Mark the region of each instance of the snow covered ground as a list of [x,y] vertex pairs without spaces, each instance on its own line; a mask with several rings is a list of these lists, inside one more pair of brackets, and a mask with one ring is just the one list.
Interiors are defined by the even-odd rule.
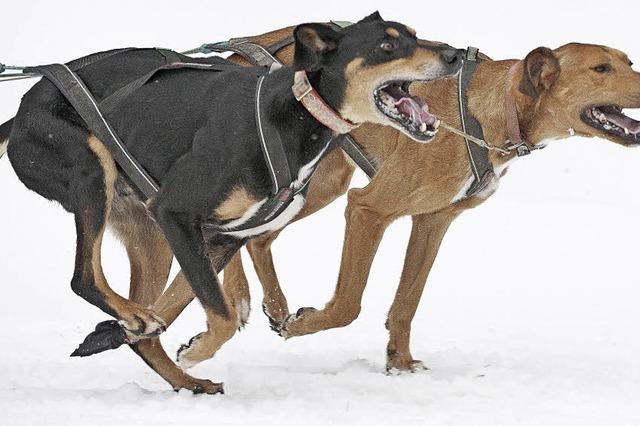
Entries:
[[[249,266],[253,300],[251,323],[224,347],[214,359],[195,368],[193,374],[225,382],[227,395],[214,397],[175,393],[127,348],[82,360],[67,357],[96,322],[107,318],[70,291],[75,239],[72,218],[57,206],[27,191],[18,181],[5,158],[0,165],[0,425],[44,425],[283,424],[569,425],[640,425],[640,272],[638,268],[640,232],[640,150],[626,150],[603,141],[571,138],[513,164],[499,191],[484,205],[463,215],[452,227],[443,244],[413,326],[412,352],[432,370],[398,377],[384,375],[385,317],[397,284],[410,223],[407,219],[396,222],[387,232],[371,274],[360,318],[349,327],[284,342],[269,329],[259,307],[262,292]],[[12,35],[0,42],[0,60],[10,63],[43,63],[66,60],[105,48],[127,45],[189,48],[201,43],[268,30],[305,20],[356,19],[374,9],[376,5],[328,1],[321,7],[302,2],[274,8],[262,3],[247,17],[203,2],[117,2],[86,8],[86,3],[32,1],[3,7],[3,26]],[[376,2],[384,15],[413,25],[422,37],[444,40],[461,47],[473,42],[495,58],[521,57],[538,45],[556,47],[567,41],[594,41],[619,47],[640,63],[635,21],[639,7],[627,3],[625,13],[604,19],[599,2],[540,2],[534,7],[515,5],[494,17],[497,6],[474,1],[463,15],[452,16],[451,4],[404,3],[397,11],[386,2]],[[315,216],[290,227],[275,244],[276,263],[291,307],[324,305],[332,293],[341,252],[344,198]],[[192,305],[162,339],[171,352],[205,326],[199,305]],[[104,252],[107,275],[114,289],[127,293],[128,265],[122,249],[109,237]],[[0,120],[10,118],[29,83],[4,83],[0,88]],[[360,173],[353,186],[366,184]],[[86,13],[103,24],[86,22]]]

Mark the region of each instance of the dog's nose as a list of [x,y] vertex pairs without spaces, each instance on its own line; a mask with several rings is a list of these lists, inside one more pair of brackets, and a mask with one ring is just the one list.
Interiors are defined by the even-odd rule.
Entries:
[[457,67],[461,65],[464,53],[464,50],[452,48],[447,48],[442,51],[441,56],[445,63],[453,67]]

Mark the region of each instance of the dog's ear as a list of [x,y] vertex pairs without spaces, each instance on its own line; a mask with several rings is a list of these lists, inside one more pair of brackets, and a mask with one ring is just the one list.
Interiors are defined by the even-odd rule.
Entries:
[[551,49],[544,47],[539,47],[530,52],[523,61],[523,74],[519,86],[519,90],[526,95],[535,98],[539,97],[542,92],[550,88],[556,80],[560,72],[560,65],[558,60]]
[[363,23],[379,21],[384,21],[379,12],[380,11],[376,11],[374,12],[368,16],[362,19],[359,23]]
[[317,23],[299,24],[294,30],[295,47],[294,60],[294,69],[299,70],[316,71],[319,67],[320,60],[324,54],[336,49],[338,42],[342,36],[342,34],[326,25]]

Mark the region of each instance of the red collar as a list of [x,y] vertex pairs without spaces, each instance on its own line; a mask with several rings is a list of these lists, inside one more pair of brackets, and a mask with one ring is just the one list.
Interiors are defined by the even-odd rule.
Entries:
[[507,133],[509,141],[506,148],[512,151],[516,151],[518,156],[522,156],[530,154],[534,150],[542,148],[531,145],[522,137],[521,128],[519,122],[515,97],[512,94],[512,88],[518,69],[518,65],[523,61],[519,61],[512,65],[509,69],[505,83],[505,87],[504,106],[505,112]]
[[505,87],[505,91],[504,104],[506,120],[507,133],[509,140],[512,144],[520,144],[523,140],[519,123],[516,102],[514,97],[511,92],[513,83],[518,66],[520,62],[517,62],[511,66],[508,72]]
[[326,103],[318,93],[311,85],[304,70],[294,72],[294,83],[292,87],[292,91],[297,101],[301,102],[302,104],[313,117],[325,126],[339,134],[343,134],[348,133],[359,126],[344,119]]

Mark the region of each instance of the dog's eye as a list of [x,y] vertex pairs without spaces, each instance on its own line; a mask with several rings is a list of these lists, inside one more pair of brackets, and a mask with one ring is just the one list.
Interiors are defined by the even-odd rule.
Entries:
[[595,72],[602,73],[608,72],[612,70],[611,65],[607,64],[601,64],[592,68]]
[[393,44],[392,44],[388,42],[382,42],[379,47],[383,50],[388,52],[393,50],[394,48]]

